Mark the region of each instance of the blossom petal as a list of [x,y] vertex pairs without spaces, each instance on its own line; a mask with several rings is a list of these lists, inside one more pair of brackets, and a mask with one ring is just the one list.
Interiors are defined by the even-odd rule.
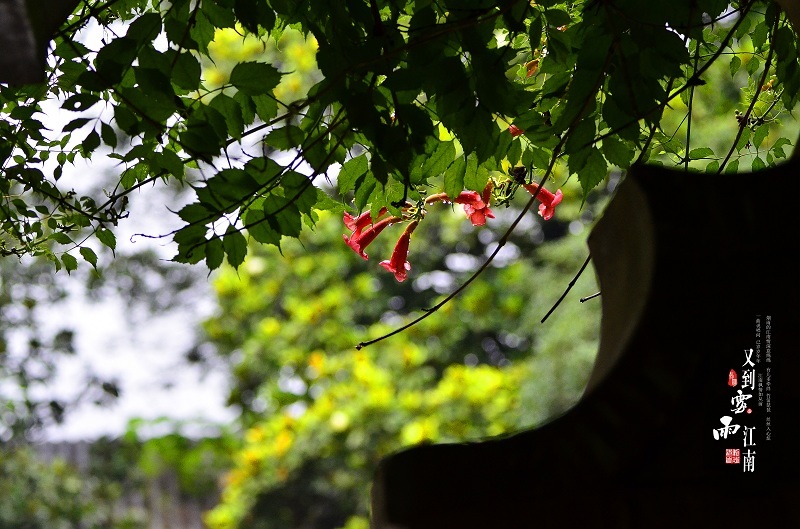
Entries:
[[456,198],[454,202],[462,204],[465,212],[474,226],[480,226],[485,224],[487,218],[494,218],[494,216],[484,201],[481,195],[474,191],[464,191]]
[[552,199],[546,202],[542,202],[539,207],[539,214],[542,216],[543,220],[549,220],[553,217],[555,212],[555,207],[563,200],[563,195],[561,190],[557,190],[557,192],[553,195]]
[[399,217],[387,217],[373,224],[368,224],[366,229],[362,230],[358,226],[351,236],[343,235],[345,242],[349,246],[366,261],[368,257],[364,250],[386,227],[403,219]]
[[521,129],[515,125],[511,124],[508,129],[512,137],[517,137],[523,134],[524,134],[524,130]]
[[388,271],[394,274],[397,281],[401,282],[407,279],[407,272],[412,268],[407,259],[408,255],[410,239],[411,234],[417,226],[418,222],[412,222],[406,229],[400,237],[394,249],[390,260],[380,261],[380,265]]
[[379,212],[377,218],[373,219],[370,211],[364,212],[357,217],[353,217],[349,212],[344,212],[343,221],[347,229],[353,232],[356,232],[362,230],[371,224],[378,221],[382,216],[386,214],[387,210],[386,208],[382,208]]

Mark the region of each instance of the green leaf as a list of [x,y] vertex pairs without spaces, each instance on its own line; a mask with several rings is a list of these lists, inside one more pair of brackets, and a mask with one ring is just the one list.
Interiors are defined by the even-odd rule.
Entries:
[[786,154],[784,150],[783,151],[783,146],[787,145],[791,145],[791,141],[787,138],[781,137],[774,143],[771,149],[774,154],[776,158],[786,158]]
[[532,167],[544,170],[551,164],[552,153],[538,148],[532,148],[524,152],[520,163],[525,167],[528,168]]
[[531,48],[534,50],[540,47],[543,28],[541,16],[537,13],[537,16],[536,16],[530,20],[530,24],[528,30],[529,40]]
[[250,125],[256,120],[256,106],[252,97],[238,90],[232,99],[239,105],[243,121],[245,125]]
[[274,11],[269,6],[266,2],[255,0],[235,0],[234,11],[236,17],[246,29],[252,33],[257,33],[260,25],[265,31],[271,31],[275,24],[276,18]]
[[95,235],[99,241],[114,252],[116,247],[116,237],[112,231],[105,228],[99,228],[95,233]]
[[739,161],[740,160],[736,159],[727,164],[724,171],[725,174],[736,174],[738,171],[739,165]]
[[185,226],[178,230],[173,237],[173,241],[178,244],[178,252],[173,261],[182,263],[193,264],[197,263],[203,259],[205,255],[205,247],[206,241],[205,236],[207,229],[205,225],[201,224],[194,224]]
[[79,251],[84,260],[90,264],[95,268],[97,264],[97,256],[94,251],[90,248],[86,247],[79,247]]
[[244,169],[257,183],[261,188],[270,187],[277,182],[279,177],[286,169],[270,158],[266,157],[259,157],[250,159],[245,165]]
[[271,195],[265,198],[264,205],[264,213],[269,224],[274,230],[282,235],[293,237],[299,236],[302,228],[302,223],[301,214],[296,205],[287,198],[275,195]]
[[570,15],[566,11],[559,9],[547,9],[544,14],[545,18],[546,18],[549,25],[558,27],[570,24],[572,21]]
[[228,134],[232,137],[237,139],[241,138],[245,126],[241,107],[234,99],[222,92],[212,99],[209,106],[217,111],[224,116],[227,126]]
[[63,59],[70,60],[90,54],[90,50],[84,45],[78,41],[68,40],[63,40],[55,46],[54,54]]
[[750,34],[751,39],[754,47],[756,51],[760,50],[767,40],[769,34],[769,30],[765,21],[760,21],[756,26]]
[[178,212],[178,216],[188,224],[193,224],[200,223],[204,224],[213,218],[214,216],[208,208],[199,203],[195,202],[185,206]]
[[77,259],[73,256],[67,253],[63,253],[61,259],[67,272],[70,273],[72,271],[77,269]]
[[[155,70],[136,69],[138,77],[155,81],[148,87],[125,88],[121,89],[122,95],[130,102],[132,107],[148,118],[144,123],[160,123],[165,121],[175,113],[184,108],[178,106],[183,102],[176,97],[171,87],[161,73]],[[157,78],[165,82],[157,86]],[[156,124],[156,130],[160,130],[161,126]]]
[[50,238],[60,244],[68,245],[70,244],[74,244],[74,242],[66,233],[58,231],[51,234]]
[[656,53],[656,61],[660,63],[659,67],[663,75],[674,76],[682,76],[680,65],[685,64],[689,61],[689,54],[685,44],[682,38],[674,32],[664,28],[654,29],[647,33],[647,39],[648,48]]
[[741,67],[742,63],[741,58],[735,54],[731,59],[729,65],[730,72],[732,77],[738,72]]
[[317,201],[316,189],[313,185],[311,179],[295,171],[290,170],[285,172],[281,178],[281,184],[284,190],[284,196],[302,213],[310,214]]
[[[544,83],[541,90],[541,96],[543,99],[553,97],[558,98],[565,94],[571,78],[571,72],[559,72],[548,77],[548,78]],[[526,130],[530,127],[525,123],[521,123],[518,119],[517,123]]]
[[455,157],[456,149],[453,141],[439,142],[435,151],[429,156],[424,159],[424,163],[412,170],[410,175],[412,183],[417,184],[424,182],[431,178],[441,174],[452,164]]
[[276,231],[270,226],[263,208],[263,200],[258,200],[253,203],[243,215],[243,222],[250,236],[259,243],[268,244],[279,246],[281,238],[281,234]]
[[114,118],[119,128],[127,134],[132,136],[138,133],[139,125],[139,120],[133,112],[132,112],[126,107],[119,105],[114,108]]
[[606,159],[612,164],[624,169],[629,167],[635,153],[634,149],[618,138],[614,136],[608,136],[602,140],[602,152]]
[[317,199],[315,209],[321,211],[330,211],[340,216],[346,209],[342,202],[336,200],[323,190],[316,188]]
[[227,211],[244,202],[262,186],[246,171],[242,169],[233,168],[220,170],[216,175],[206,181],[206,186],[195,190],[200,203],[205,205],[211,210]]
[[354,198],[354,205],[358,211],[363,210],[368,203],[373,192],[377,188],[378,181],[371,172],[367,172],[359,179],[355,189]]
[[738,152],[745,148],[750,141],[751,133],[750,128],[746,127],[743,130],[741,135],[737,143],[736,148]]
[[268,64],[256,62],[244,62],[236,65],[233,69],[230,76],[230,82],[233,86],[249,95],[260,95],[268,93],[278,85],[281,79],[282,74],[273,66]]
[[48,250],[47,251],[46,249],[45,254],[48,260],[49,260],[53,263],[55,267],[55,271],[58,272],[61,270],[62,266],[61,262],[55,254]]
[[552,62],[556,69],[562,70],[568,66],[568,62],[572,51],[572,46],[570,34],[556,30],[548,32],[548,54],[545,58],[541,71],[544,72],[548,71],[548,67],[544,64]]
[[565,154],[571,154],[592,146],[595,137],[596,127],[594,117],[588,117],[580,122],[572,131],[566,143],[564,150]]
[[144,163],[139,163],[134,166],[129,168],[124,171],[120,179],[120,183],[125,190],[129,189],[138,182],[142,180],[147,175],[148,171],[147,165]]
[[466,161],[466,166],[464,178],[464,187],[467,189],[482,192],[488,182],[489,174],[485,167],[478,165],[476,155],[471,152]]
[[207,241],[205,251],[206,264],[209,270],[213,270],[217,268],[222,264],[225,252],[223,246],[223,241],[218,237],[216,236]]
[[792,60],[796,60],[797,56],[796,43],[796,37],[793,30],[788,26],[782,26],[777,31],[773,39],[773,43],[778,60],[781,62]]
[[62,105],[62,108],[68,110],[77,112],[87,110],[101,100],[99,96],[89,93],[78,93],[80,94],[75,94],[66,99]]
[[160,152],[155,154],[151,162],[154,169],[164,169],[170,174],[179,179],[183,178],[185,169],[185,165],[183,161],[175,152],[169,149],[165,149]]
[[88,118],[78,118],[71,121],[66,125],[62,129],[62,133],[64,133],[72,131],[82,127],[91,120]]
[[515,139],[511,144],[506,153],[508,160],[511,165],[516,165],[519,161],[521,157],[522,153],[522,141]]
[[118,140],[115,132],[113,128],[108,124],[104,122],[101,122],[101,136],[104,143],[110,147],[115,148]]
[[464,184],[468,189],[478,191],[483,191],[481,190],[473,189],[467,185],[467,182],[474,182],[477,180],[477,176],[478,164],[476,155],[473,153],[471,153],[466,156],[465,165]]
[[751,17],[745,17],[742,21],[740,25],[735,32],[734,37],[738,40],[740,40],[750,32],[750,28],[752,23]]
[[285,151],[290,150],[301,145],[306,136],[299,127],[292,125],[288,125],[284,127],[272,130],[264,139],[265,143],[279,150]]
[[702,147],[700,148],[692,149],[688,155],[691,160],[695,160],[707,158],[714,156],[714,152],[711,148],[707,147]]
[[137,55],[138,48],[140,44],[135,39],[128,37],[121,37],[111,41],[99,50],[95,59],[96,79],[93,79],[90,75],[87,80],[94,84],[99,84],[105,87],[110,87],[120,83],[125,72],[129,70]]
[[204,13],[208,16],[210,22],[217,28],[233,28],[235,25],[235,19],[233,11],[228,2],[223,2],[217,1],[215,2],[207,2],[203,4]]
[[171,79],[174,84],[180,88],[187,90],[195,90],[199,88],[201,77],[201,68],[200,64],[192,54],[186,52],[178,54],[172,73]]
[[765,125],[757,127],[751,141],[756,148],[759,148],[763,142],[769,135],[769,127]]
[[224,117],[219,111],[202,104],[190,117],[186,122],[186,129],[180,134],[181,145],[187,152],[202,159],[209,159],[220,152],[227,138],[227,123]]
[[606,178],[608,168],[607,163],[600,151],[595,148],[591,148],[590,152],[582,169],[578,173],[578,179],[581,184],[585,196]]
[[100,136],[96,130],[92,130],[83,141],[81,145],[84,155],[88,155],[92,153],[100,145],[101,141]]
[[762,170],[766,168],[766,165],[762,159],[758,156],[753,160],[751,168],[753,172],[757,171]]
[[146,13],[141,15],[129,25],[125,37],[134,39],[140,42],[152,42],[158,36],[161,31],[161,15],[158,13]]
[[[213,41],[215,33],[215,29],[213,24],[209,20],[205,13],[201,11],[190,26],[189,32],[192,39],[197,45],[199,51],[208,55],[208,44]],[[175,35],[180,35],[185,34],[186,24],[178,24],[175,30]]]
[[467,165],[466,159],[462,156],[456,159],[450,166],[445,173],[444,178],[444,191],[450,199],[455,199],[461,192],[464,188],[464,182]]
[[[223,238],[222,242],[224,250],[227,255],[227,260],[229,264],[235,268],[238,268],[243,262],[247,252],[247,242],[245,237],[233,226],[229,226]],[[212,256],[212,264],[214,258]]]
[[369,163],[366,155],[361,155],[347,160],[342,166],[337,179],[339,194],[343,195],[354,189],[357,181],[369,169]]
[[759,68],[761,64],[760,59],[754,55],[749,57],[748,61],[745,67],[747,72],[750,77],[753,77]]
[[258,96],[253,96],[252,98],[258,117],[265,123],[270,121],[277,116],[278,108],[276,99],[270,95],[262,95]]
[[602,113],[604,120],[609,126],[620,138],[637,142],[639,139],[639,129],[636,118],[634,118],[621,107],[617,100],[622,97],[612,93],[612,96],[607,98],[603,104]]

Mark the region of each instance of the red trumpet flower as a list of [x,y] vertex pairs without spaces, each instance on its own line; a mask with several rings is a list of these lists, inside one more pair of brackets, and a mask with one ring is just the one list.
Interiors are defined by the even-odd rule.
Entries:
[[429,204],[441,201],[446,202],[454,202],[463,205],[465,212],[474,226],[480,226],[485,224],[487,218],[495,218],[491,210],[488,206],[490,200],[493,187],[493,183],[489,181],[481,195],[474,191],[463,191],[453,200],[448,197],[445,193],[440,193],[432,195],[425,199],[425,203]]
[[563,197],[561,190],[559,190],[554,194],[543,187],[541,188],[535,183],[523,184],[523,186],[526,190],[537,198],[541,203],[539,207],[539,213],[545,221],[552,218],[554,214],[556,206],[562,201]]
[[[371,217],[368,212],[357,217],[353,217],[347,213],[344,214],[344,222],[346,226],[353,231],[352,236],[343,235],[344,241],[358,254],[367,261],[368,257],[364,250],[387,226],[402,220],[400,217],[387,217],[375,223],[374,224]],[[381,210],[381,217],[385,212],[385,210]]]
[[346,227],[353,232],[359,232],[368,226],[382,217],[387,212],[387,208],[382,208],[379,212],[377,218],[373,220],[369,211],[362,213],[358,217],[354,217],[347,212],[344,212],[343,220]]
[[[474,226],[480,226],[485,224],[487,218],[495,218],[487,203],[489,202],[475,191],[464,191],[456,198],[454,202],[462,204],[465,212]],[[484,193],[485,196],[490,193]]]
[[414,221],[409,224],[400,237],[394,249],[390,260],[381,261],[380,265],[387,270],[395,275],[396,281],[401,282],[407,278],[407,272],[412,268],[407,259],[409,249],[410,237],[418,224],[418,221]]
[[517,137],[523,134],[524,134],[524,130],[521,129],[515,125],[511,124],[508,129],[512,136],[513,137]]

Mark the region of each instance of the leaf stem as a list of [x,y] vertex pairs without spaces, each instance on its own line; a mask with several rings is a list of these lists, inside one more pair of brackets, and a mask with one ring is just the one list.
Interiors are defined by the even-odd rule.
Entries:
[[[775,48],[775,39],[772,38],[770,42],[770,48],[764,66],[763,72],[760,80],[757,86],[755,95],[752,99],[746,111],[740,120],[737,134],[727,154],[720,165],[717,174],[721,174],[734,152],[748,122],[749,118],[752,113],[760,93],[759,88],[765,84],[770,69]],[[778,29],[780,17],[776,17],[772,29],[772,37]]]

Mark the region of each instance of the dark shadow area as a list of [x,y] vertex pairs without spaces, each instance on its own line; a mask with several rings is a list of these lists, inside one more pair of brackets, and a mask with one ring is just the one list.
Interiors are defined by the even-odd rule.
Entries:
[[799,161],[752,174],[726,175],[689,174],[641,165],[631,171],[591,234],[589,245],[602,289],[603,317],[600,351],[586,394],[573,409],[539,428],[508,437],[467,444],[422,445],[392,455],[383,461],[373,484],[373,527],[379,529],[570,527],[607,528],[728,527],[732,522],[755,527],[792,527],[800,523],[800,464],[794,453],[797,438],[792,427],[800,401],[800,393],[793,379],[799,368],[800,323],[799,286],[794,257]]
[[0,2],[0,79],[0,83],[8,83],[14,86],[43,82],[45,78],[45,60],[48,43],[59,26],[63,23],[78,4],[78,0],[9,0]]

